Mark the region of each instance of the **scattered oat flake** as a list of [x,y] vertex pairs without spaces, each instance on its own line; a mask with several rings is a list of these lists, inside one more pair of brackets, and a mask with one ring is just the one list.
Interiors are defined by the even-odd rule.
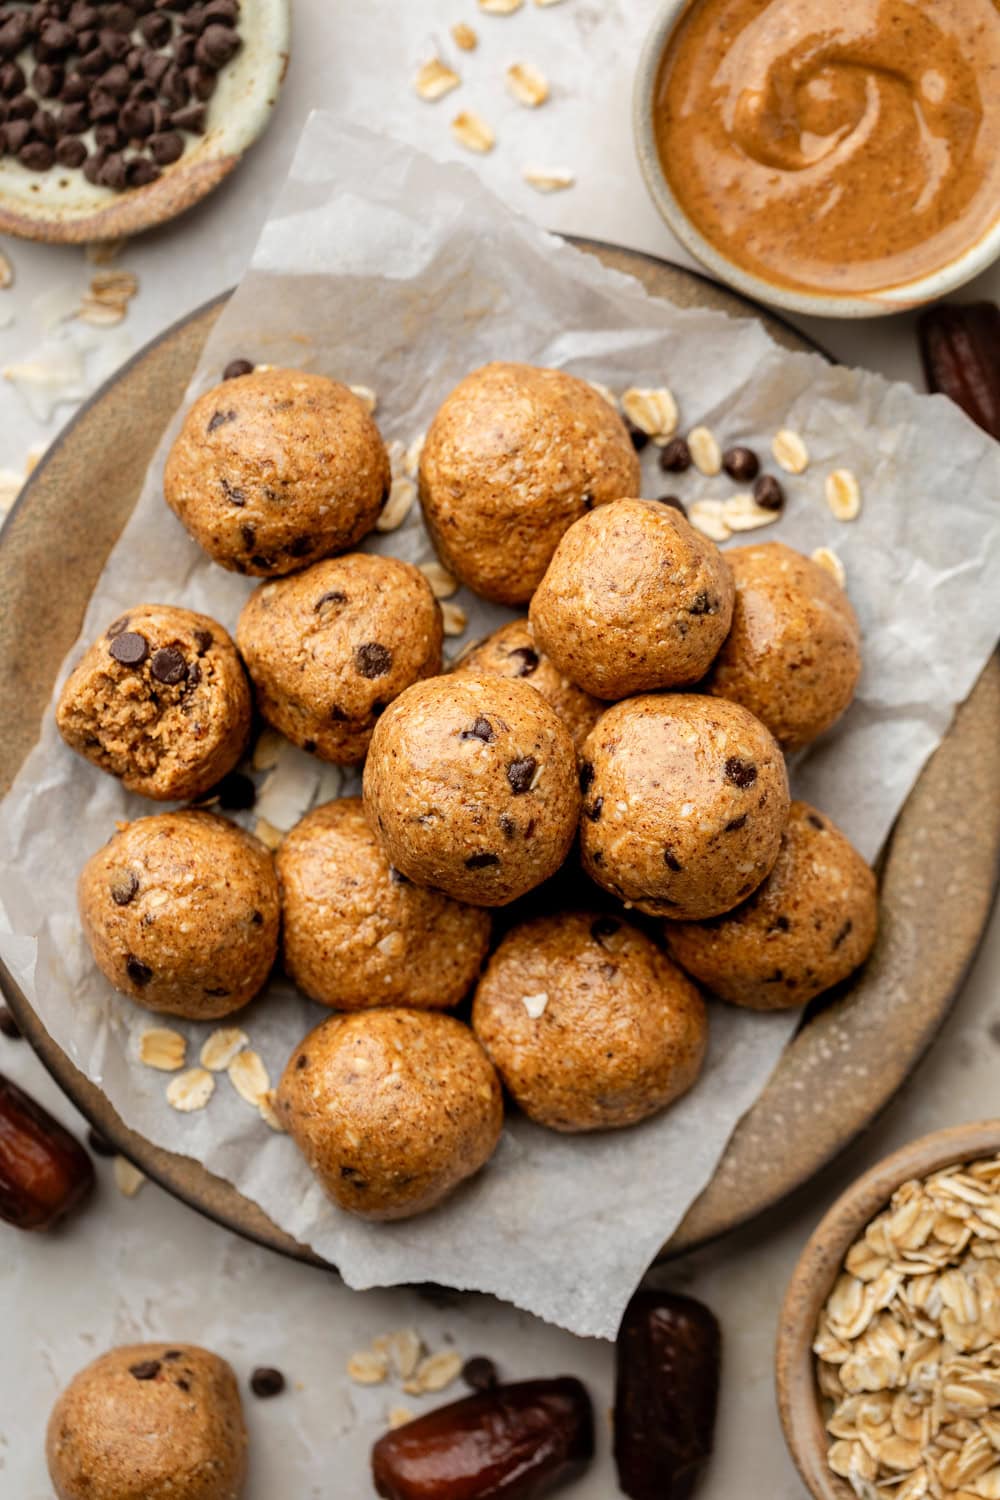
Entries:
[[741,492],[726,499],[723,503],[723,518],[729,529],[733,532],[749,531],[773,524],[780,519],[780,512],[759,506],[751,492]]
[[543,73],[534,65],[526,63],[515,63],[510,65],[506,71],[505,78],[508,91],[518,102],[530,108],[538,107],[549,98],[550,90],[548,81]]
[[439,601],[448,599],[458,591],[459,583],[437,559],[432,560],[419,564],[419,568],[427,580],[435,596]]
[[620,403],[618,398],[610,387],[601,382],[592,380],[587,382],[614,410],[618,411],[620,408]]
[[522,7],[524,0],[479,0],[479,8],[485,13],[497,15],[506,15],[514,13]]
[[547,7],[562,3],[562,0],[535,0],[536,6],[543,7]]
[[250,1049],[244,1049],[237,1054],[229,1064],[226,1071],[235,1090],[247,1103],[259,1108],[260,1102],[270,1091],[270,1079],[266,1068],[258,1053]]
[[841,587],[845,587],[846,581],[846,575],[843,563],[837,554],[832,549],[821,547],[814,550],[812,554],[812,560],[829,573]]
[[460,636],[468,626],[468,619],[466,611],[452,601],[443,601],[441,607],[443,622],[443,631],[445,636],[454,637]]
[[13,505],[23,485],[23,475],[9,469],[0,469],[0,515],[5,515]]
[[14,271],[12,263],[4,252],[0,251],[0,289],[5,289],[11,286],[14,280]]
[[263,818],[258,818],[255,823],[254,832],[257,838],[269,849],[273,852],[279,848],[284,838],[284,832]]
[[491,152],[496,142],[495,132],[481,116],[470,110],[461,111],[453,120],[451,127],[453,138],[467,150],[482,154]]
[[722,501],[711,499],[703,499],[693,502],[688,508],[688,518],[690,523],[704,535],[717,542],[724,541],[730,537],[731,531],[725,517],[725,507]]
[[248,1044],[248,1035],[238,1027],[221,1027],[212,1032],[201,1047],[200,1060],[202,1066],[213,1072],[226,1070],[232,1061]]
[[425,1357],[418,1365],[411,1379],[405,1382],[403,1388],[407,1394],[419,1394],[439,1392],[452,1383],[460,1374],[463,1363],[461,1355],[455,1351],[445,1350]]
[[386,1351],[390,1356],[395,1374],[402,1380],[410,1378],[417,1369],[423,1349],[422,1341],[419,1335],[413,1328],[396,1330],[385,1338]]
[[272,729],[264,729],[258,738],[254,747],[252,759],[252,766],[254,770],[261,771],[271,769],[277,764],[284,741],[282,736]]
[[856,519],[861,510],[861,494],[857,478],[851,470],[843,468],[830,472],[825,481],[825,494],[827,503],[833,515],[840,521],[850,521]]
[[709,477],[714,477],[720,473],[722,466],[722,455],[719,443],[710,429],[704,426],[695,426],[687,436],[687,441],[693,463],[700,473]]
[[376,522],[375,529],[381,533],[391,532],[400,526],[410,512],[416,498],[416,487],[411,479],[397,478],[392,481],[389,497]]
[[183,1067],[186,1059],[187,1040],[182,1034],[172,1029],[156,1027],[148,1029],[142,1033],[139,1041],[138,1052],[140,1061],[150,1067],[163,1071],[175,1071]]
[[362,384],[352,384],[349,388],[354,395],[362,402],[369,414],[373,414],[377,406],[377,393],[371,388]]
[[632,423],[659,444],[665,444],[676,432],[678,421],[678,410],[674,396],[668,388],[643,388],[631,387],[622,394],[621,403],[623,410]]
[[113,1174],[117,1188],[123,1195],[130,1198],[136,1196],[147,1180],[145,1175],[126,1158],[119,1155],[114,1158],[113,1167]]
[[285,1133],[285,1127],[275,1107],[275,1093],[274,1089],[269,1089],[258,1102],[258,1110],[261,1117],[270,1128],[277,1133]]
[[86,258],[90,264],[101,266],[111,264],[122,250],[126,242],[125,238],[109,240],[88,243],[86,247]]
[[529,165],[524,168],[522,173],[524,181],[538,192],[549,193],[570,189],[575,183],[575,174],[569,168],[548,167]]
[[26,456],[24,470],[24,474],[27,479],[32,474],[47,450],[48,445],[45,443],[34,443],[29,449]]
[[772,442],[772,453],[775,460],[783,470],[794,475],[799,475],[805,472],[809,464],[809,454],[805,442],[798,433],[790,429],[781,429],[775,436]]
[[133,273],[120,269],[97,271],[91,279],[89,293],[93,300],[112,303],[127,303],[137,294],[139,287],[138,279]]
[[411,1422],[414,1418],[414,1414],[411,1409],[401,1406],[395,1406],[389,1409],[387,1419],[390,1430],[394,1430]]
[[478,36],[474,29],[464,22],[457,22],[451,28],[451,36],[456,45],[463,51],[474,51],[478,45]]
[[530,1019],[538,1019],[546,1010],[549,998],[547,992],[540,992],[535,994],[521,996],[521,1001]]
[[418,96],[426,102],[436,102],[461,83],[459,75],[439,58],[435,57],[426,62],[419,70],[416,76],[415,87]]
[[426,432],[420,432],[411,442],[404,452],[402,461],[404,472],[414,480],[418,475],[421,458],[426,438]]
[[215,1087],[215,1079],[207,1069],[196,1067],[177,1075],[167,1086],[166,1095],[168,1103],[178,1112],[193,1112],[204,1108],[213,1094]]
[[349,1377],[354,1383],[362,1385],[374,1385],[384,1383],[388,1374],[388,1362],[387,1357],[372,1350],[359,1350],[354,1353],[347,1362],[346,1371]]
[[101,327],[115,326],[124,320],[126,313],[126,306],[122,303],[108,303],[86,296],[82,299],[77,316],[81,321],[92,326]]

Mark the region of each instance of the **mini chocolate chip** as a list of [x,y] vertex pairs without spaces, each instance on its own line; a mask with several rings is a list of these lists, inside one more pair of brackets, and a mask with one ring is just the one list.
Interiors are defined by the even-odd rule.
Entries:
[[141,665],[146,659],[149,653],[149,647],[146,638],[138,632],[123,631],[113,636],[108,649],[111,656],[122,665],[131,666]]
[[591,492],[585,492],[581,498],[581,502],[586,512],[592,510],[594,502],[594,498]]
[[185,70],[185,76],[193,97],[204,102],[211,98],[217,86],[217,77],[215,72],[199,65],[195,65]]
[[790,919],[785,914],[779,914],[774,921],[767,929],[768,933],[777,932],[788,932],[791,926]]
[[174,128],[188,131],[197,134],[203,134],[205,127],[206,113],[205,106],[201,103],[175,109],[171,116],[171,123]]
[[743,760],[735,756],[729,756],[725,763],[725,778],[739,788],[744,790],[754,786],[758,776],[758,770],[755,764]]
[[702,616],[717,612],[718,606],[718,600],[711,600],[709,594],[705,591],[699,591],[692,602],[688,607],[688,613],[695,616]]
[[250,921],[252,925],[257,926],[263,925],[264,918],[262,913],[258,910],[251,911]]
[[190,1391],[191,1387],[189,1381],[183,1378],[178,1378],[175,1383],[176,1383],[177,1387],[186,1393]]
[[679,497],[669,494],[657,497],[658,502],[679,512],[682,516],[687,517],[687,508]]
[[278,1395],[284,1391],[286,1382],[284,1376],[278,1369],[270,1367],[257,1367],[252,1373],[250,1379],[250,1387],[254,1395],[260,1398],[270,1398]]
[[126,98],[131,86],[131,79],[127,66],[121,61],[115,62],[100,75],[97,81],[98,88],[120,101]]
[[126,138],[149,136],[154,130],[154,113],[150,104],[140,99],[131,99],[123,107],[119,116],[119,125]]
[[515,820],[507,814],[501,814],[498,820],[499,826],[504,835],[509,841],[514,839],[517,830]]
[[825,830],[825,826],[820,817],[813,813],[809,813],[807,816],[807,820],[811,826],[818,830],[823,831]]
[[110,624],[106,631],[106,636],[109,640],[120,634],[127,629],[129,622],[129,616],[125,615],[117,619]]
[[55,116],[50,110],[38,109],[32,118],[32,127],[37,137],[50,146],[54,146],[59,136],[59,126]]
[[23,70],[16,61],[6,61],[0,67],[0,96],[8,99],[21,93],[26,87],[26,78]]
[[602,815],[604,802],[603,797],[599,796],[593,802],[586,810],[586,815],[590,821],[595,823],[599,821]]
[[192,634],[198,651],[199,656],[203,655],[209,650],[213,643],[213,636],[210,631],[202,629],[195,629]]
[[349,715],[341,708],[335,704],[331,708],[329,714],[330,719],[334,722],[349,722]]
[[129,1367],[129,1373],[140,1382],[153,1379],[160,1373],[161,1365],[160,1360],[147,1360],[135,1364]]
[[79,135],[88,128],[90,122],[89,111],[85,102],[81,102],[64,104],[58,118],[58,128],[65,135]]
[[223,380],[237,379],[252,373],[255,367],[252,362],[244,358],[236,358],[227,364],[223,372]]
[[593,782],[595,777],[595,769],[592,763],[588,762],[584,762],[580,764],[579,773],[579,784],[581,792],[585,794],[589,789]]
[[177,131],[160,131],[149,138],[149,150],[155,162],[162,166],[171,164],[183,156],[184,148],[183,136]]
[[99,183],[107,156],[105,151],[98,149],[89,154],[83,166],[83,174],[88,181],[95,185]]
[[63,68],[57,64],[41,63],[33,70],[31,82],[34,90],[41,98],[53,98],[60,94],[65,81],[65,74]]
[[152,970],[133,954],[126,954],[126,971],[130,980],[138,987],[144,987],[153,977]]
[[125,187],[127,182],[127,164],[123,153],[112,153],[105,161],[99,175],[100,183],[114,190],[119,190]]
[[634,448],[638,452],[644,451],[650,440],[650,435],[642,429],[626,414],[622,417],[628,434]]
[[160,169],[151,161],[143,157],[138,157],[129,162],[127,168],[127,185],[132,188],[145,186],[159,179],[161,175]]
[[671,871],[678,873],[683,870],[683,866],[669,847],[664,849],[664,862]]
[[499,1376],[497,1368],[493,1360],[485,1356],[473,1356],[464,1362],[461,1372],[461,1379],[474,1391],[491,1391],[499,1384]]
[[170,18],[161,11],[145,15],[140,19],[138,29],[145,41],[153,48],[159,48],[163,46],[170,40],[173,29],[173,24]]
[[227,774],[216,786],[215,793],[218,797],[220,806],[226,811],[245,811],[254,806],[256,798],[256,788],[251,778],[238,771],[234,771]]
[[683,437],[674,437],[662,449],[659,456],[659,467],[665,472],[683,472],[691,468],[692,460],[689,445]]
[[591,936],[595,941],[600,942],[604,938],[612,935],[620,930],[621,924],[617,919],[609,916],[601,916],[592,923],[590,928]]
[[237,414],[234,409],[224,410],[219,409],[214,412],[207,425],[207,432],[212,433],[220,427],[236,420]]
[[174,685],[182,681],[186,677],[187,664],[183,654],[175,647],[164,647],[154,652],[150,665],[150,673],[157,681],[166,685]]
[[19,1026],[13,1014],[6,1005],[0,1004],[0,1033],[9,1040],[15,1040],[20,1039],[22,1034]]
[[377,642],[369,642],[356,647],[354,653],[354,661],[357,672],[367,679],[375,679],[385,675],[390,671],[393,658],[390,650]]
[[193,662],[187,667],[186,676],[187,687],[189,691],[197,686],[201,681],[202,675],[201,668],[198,662]]
[[97,126],[94,131],[94,141],[97,146],[111,150],[119,147],[122,143],[122,138],[119,133],[117,125],[108,121]]
[[307,555],[312,549],[314,544],[313,539],[309,534],[304,534],[295,538],[288,546],[286,550],[290,556],[297,557],[302,557]]
[[33,171],[47,171],[53,164],[55,160],[55,154],[51,145],[44,141],[38,140],[26,143],[17,154],[18,161],[26,168]]
[[16,155],[22,150],[29,140],[31,133],[30,123],[25,119],[11,119],[4,125],[2,135],[5,148],[10,153]]
[[330,603],[342,604],[347,602],[347,596],[342,591],[336,590],[332,590],[321,595],[314,605],[314,612],[319,611],[325,604]]
[[730,477],[739,482],[748,482],[754,480],[759,474],[759,461],[755,452],[749,447],[738,445],[730,448],[724,452],[722,459],[723,468]]
[[311,754],[316,752],[317,747],[317,743],[314,739],[308,738],[302,741],[302,747],[306,752]]
[[87,158],[87,148],[82,140],[70,136],[60,141],[55,148],[55,159],[62,166],[75,169],[80,167]]
[[744,827],[747,823],[748,815],[745,813],[731,820],[725,826],[724,830],[726,833],[737,831]]
[[466,869],[475,870],[500,865],[500,858],[495,854],[491,853],[481,853],[467,857],[464,862]]
[[229,27],[215,23],[206,28],[198,40],[195,50],[195,58],[203,66],[217,71],[225,65],[234,55],[241,45],[238,33]]
[[783,509],[785,502],[785,496],[783,486],[774,476],[766,474],[759,477],[756,481],[753,488],[753,497],[758,506],[767,510],[778,512]]
[[460,732],[460,740],[478,739],[484,743],[492,743],[495,738],[495,733],[488,719],[482,716],[478,716],[469,729]]
[[520,661],[517,676],[524,677],[531,675],[537,670],[540,660],[538,653],[530,647],[518,647],[508,653],[510,659]]
[[596,850],[592,851],[591,858],[593,864],[598,867],[604,866],[604,853],[599,849]]
[[853,929],[853,920],[848,918],[834,937],[831,945],[833,951],[837,950],[843,943],[849,935]]
[[308,1055],[304,1054],[300,1054],[296,1061],[296,1070],[302,1070],[308,1066],[309,1060]]
[[89,1128],[87,1138],[89,1147],[95,1155],[108,1159],[113,1158],[118,1155],[117,1149],[94,1129]]
[[513,796],[523,795],[531,790],[532,781],[537,767],[537,760],[532,755],[516,759],[508,764],[506,774]]
[[256,531],[254,525],[245,522],[240,528],[241,537],[245,545],[248,549],[253,547],[256,542]]
[[117,906],[123,907],[127,905],[133,900],[139,889],[139,879],[132,870],[122,870],[116,872],[112,880],[110,891],[112,899]]

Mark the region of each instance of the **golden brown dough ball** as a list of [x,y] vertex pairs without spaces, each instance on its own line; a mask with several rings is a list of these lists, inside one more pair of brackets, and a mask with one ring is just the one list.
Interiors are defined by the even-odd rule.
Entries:
[[341,798],[313,810],[288,833],[275,856],[282,898],[282,950],[286,972],[310,998],[338,1010],[353,1011],[389,1005],[447,1009],[459,1003],[477,978],[490,941],[491,918],[484,908],[461,905],[440,893],[417,885],[391,866],[369,823],[360,798]]
[[515,928],[502,940],[478,986],[473,1007],[473,1027],[513,1098],[536,1123],[561,1131],[577,1132],[630,1126],[667,1107],[691,1087],[700,1073],[707,1046],[707,1010],[697,989],[648,937],[626,922],[606,914],[574,912],[533,919]]
[[453,669],[456,674],[483,676],[497,675],[505,678],[522,680],[541,694],[555,710],[566,726],[577,748],[595,724],[607,705],[584,692],[559,671],[548,657],[537,648],[529,620],[519,619],[502,626],[463,655]]
[[878,917],[877,887],[872,869],[828,817],[803,802],[794,802],[777,860],[769,876],[746,901],[724,915],[704,923],[667,922],[665,929],[670,951],[686,971],[724,1000],[756,1010],[778,1010],[798,1007],[847,977],[866,959],[875,941]]
[[563,531],[590,509],[639,489],[641,468],[623,422],[611,405],[586,382],[556,370],[496,361],[468,374],[443,402],[430,427],[421,455],[419,485],[424,517],[441,558],[459,579],[485,598],[512,605],[526,603],[540,581]]
[[247,1468],[247,1437],[237,1382],[231,1367],[218,1356],[197,1346],[165,1343],[146,1343],[115,1348],[100,1356],[75,1376],[55,1404],[48,1424],[46,1450],[49,1474],[59,1500],[217,1500],[237,1500],[243,1494]]
[[735,580],[736,598],[732,627],[705,686],[709,692],[742,704],[766,725],[787,752],[805,746],[830,727],[850,705],[861,670],[859,624],[847,595],[827,570],[778,541],[726,551],[726,558]]
[[79,878],[78,901],[84,932],[100,970],[115,988],[145,1008],[198,1020],[216,1019],[243,1007],[266,983],[277,953],[279,925],[278,885],[272,856],[261,842],[228,820],[202,810],[161,813],[125,824],[87,862]]
[[345,386],[316,373],[277,368],[257,371],[206,391],[192,406],[167,458],[164,474],[164,497],[191,535],[220,566],[257,577],[283,575],[353,547],[371,530],[389,493],[390,473],[388,457],[378,429],[362,402]]
[[499,1141],[503,1120],[502,1096],[496,1073],[472,1032],[454,1017],[431,1011],[389,1009],[329,1017],[304,1039],[289,1060],[277,1092],[277,1110],[292,1138],[329,1196],[343,1209],[370,1220],[410,1218],[435,1206],[488,1161]]

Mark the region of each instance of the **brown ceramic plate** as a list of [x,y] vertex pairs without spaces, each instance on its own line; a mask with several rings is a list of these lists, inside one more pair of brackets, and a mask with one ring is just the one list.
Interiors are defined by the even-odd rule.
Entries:
[[[666,1250],[673,1253],[729,1231],[807,1181],[877,1116],[921,1057],[947,1014],[982,935],[991,907],[1000,858],[1000,668],[994,657],[915,788],[898,822],[883,868],[881,933],[876,951],[863,974],[808,1021],[790,1044],[765,1091],[738,1127],[708,1188],[690,1211]],[[78,635],[85,608],[107,555],[133,507],[161,432],[180,401],[205,339],[222,305],[219,300],[174,327],[122,369],[79,413],[34,472],[3,533],[0,558],[0,701],[18,709],[0,717],[0,793],[6,791],[38,733],[59,665]],[[165,1152],[126,1128],[104,1097],[55,1045],[1,965],[2,989],[25,1032],[54,1077],[100,1132],[168,1190],[234,1231],[304,1259],[317,1259],[269,1221],[257,1206],[188,1157]],[[637,276],[651,292],[684,306],[707,306],[742,315],[760,311],[693,273],[628,251],[587,245],[604,263]],[[764,324],[787,348],[810,347],[789,327],[762,313]],[[45,599],[44,630],[39,625],[38,600]]]
[[83,243],[129,236],[169,220],[203,198],[226,177],[267,124],[287,69],[289,52],[290,0],[242,0],[240,29],[244,45],[219,76],[219,84],[209,106],[205,134],[191,138],[183,156],[150,185],[119,193],[89,183],[80,171],[55,166],[44,174],[28,171],[12,158],[0,158],[0,233],[55,243]]

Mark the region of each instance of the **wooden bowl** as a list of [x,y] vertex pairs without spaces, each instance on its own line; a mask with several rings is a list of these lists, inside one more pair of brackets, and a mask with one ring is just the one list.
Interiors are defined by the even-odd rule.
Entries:
[[832,1206],[807,1242],[789,1284],[779,1319],[776,1355],[776,1383],[780,1418],[787,1446],[809,1493],[817,1500],[856,1500],[849,1483],[833,1474],[827,1465],[828,1436],[824,1427],[812,1346],[819,1314],[843,1266],[847,1252],[869,1222],[886,1206],[893,1193],[906,1181],[927,1176],[943,1168],[1000,1153],[1000,1118],[943,1128],[907,1144],[859,1177]]

